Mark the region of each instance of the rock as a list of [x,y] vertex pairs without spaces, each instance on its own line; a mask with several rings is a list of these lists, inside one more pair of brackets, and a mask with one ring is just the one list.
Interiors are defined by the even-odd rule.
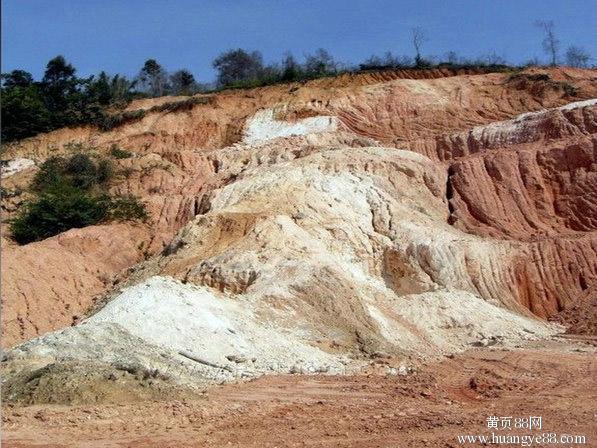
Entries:
[[228,361],[233,362],[238,364],[247,362],[247,358],[245,356],[239,355],[227,355],[226,358]]
[[404,376],[408,375],[409,371],[409,369],[404,365],[400,365],[397,371],[397,374],[403,376]]

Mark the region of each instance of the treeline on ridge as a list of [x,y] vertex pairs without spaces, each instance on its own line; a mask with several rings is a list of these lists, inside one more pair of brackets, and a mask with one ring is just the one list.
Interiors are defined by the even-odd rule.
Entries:
[[[110,129],[127,121],[141,118],[145,111],[120,112],[132,99],[168,95],[191,95],[224,89],[257,87],[287,82],[298,82],[350,72],[386,69],[483,68],[489,71],[504,71],[520,68],[508,64],[503,57],[492,53],[472,60],[460,57],[453,51],[445,54],[442,58],[422,55],[422,46],[428,40],[425,31],[416,27],[412,31],[412,43],[415,51],[414,56],[395,56],[390,51],[381,56],[374,55],[356,66],[340,63],[325,48],[306,55],[301,63],[289,52],[279,63],[265,64],[261,52],[233,49],[220,54],[212,63],[217,75],[216,82],[209,84],[198,83],[190,70],[182,69],[169,73],[156,59],[148,59],[133,80],[118,74],[112,76],[102,71],[99,75],[82,78],[77,76],[76,69],[60,55],[49,61],[42,79],[36,82],[30,73],[18,69],[1,75],[2,112],[2,142],[9,142],[64,127],[92,124],[105,130]],[[559,41],[555,38],[552,22],[540,22],[540,26],[545,30],[544,49],[554,66],[559,60]],[[587,67],[592,59],[582,47],[569,46],[565,54],[566,65],[578,67]],[[522,65],[540,65],[539,61],[534,59]],[[181,107],[193,106],[193,102],[183,103]]]

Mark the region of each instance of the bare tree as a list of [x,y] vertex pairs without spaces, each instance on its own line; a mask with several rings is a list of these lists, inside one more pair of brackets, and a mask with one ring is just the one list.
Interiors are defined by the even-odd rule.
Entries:
[[539,59],[535,56],[533,56],[533,57],[529,59],[522,64],[524,68],[525,67],[535,67],[540,65],[540,63]]
[[461,60],[455,51],[448,51],[444,56],[445,61],[450,64],[457,64],[461,62]]
[[494,51],[480,57],[478,60],[480,64],[491,65],[504,65],[507,63],[504,57],[503,57],[499,55]]
[[557,56],[560,43],[555,34],[555,27],[553,21],[537,21],[536,26],[543,30],[545,36],[542,42],[543,50],[549,55],[551,59],[551,65],[556,67],[557,63]]
[[420,27],[416,27],[411,29],[412,37],[412,42],[416,53],[415,62],[417,66],[421,65],[423,61],[421,55],[421,50],[423,43],[427,42],[428,38],[426,33],[424,29]]
[[566,52],[566,59],[567,65],[574,67],[587,67],[589,62],[591,58],[589,53],[581,47],[573,46],[569,46]]

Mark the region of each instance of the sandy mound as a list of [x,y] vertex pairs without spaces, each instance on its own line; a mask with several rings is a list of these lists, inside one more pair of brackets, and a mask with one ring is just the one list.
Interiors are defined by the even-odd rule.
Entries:
[[[276,160],[282,146],[297,147],[303,137],[276,139],[258,148],[240,145],[230,149],[234,156],[221,169],[245,166],[234,182],[213,191],[205,211],[184,227],[161,255],[141,264],[128,280],[128,285],[99,311],[75,327],[27,342],[9,353],[9,365],[16,362],[59,363],[93,360],[109,370],[124,364],[135,371],[154,371],[182,386],[194,386],[275,372],[343,373],[358,370],[371,357],[387,354],[408,359],[428,358],[481,345],[509,345],[559,332],[558,328],[513,312],[524,310],[507,290],[509,254],[516,249],[507,242],[485,241],[448,225],[444,170],[422,155],[390,148],[328,145],[325,134],[312,137],[308,152],[296,152],[293,158]],[[258,163],[241,163],[248,155],[257,156]],[[10,385],[21,380],[17,377],[8,379]]]

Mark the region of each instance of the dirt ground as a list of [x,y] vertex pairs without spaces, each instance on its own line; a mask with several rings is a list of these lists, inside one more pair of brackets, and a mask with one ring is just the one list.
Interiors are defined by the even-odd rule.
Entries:
[[[24,407],[3,406],[3,447],[332,447],[452,447],[461,446],[456,436],[482,434],[533,434],[584,435],[586,439],[583,445],[542,445],[597,447],[597,358],[594,347],[568,339],[518,349],[480,348],[423,366],[410,375],[308,376],[298,375],[270,376],[249,382],[216,387],[207,392],[204,399],[192,401],[154,401],[117,405],[79,406],[72,407],[51,405]],[[488,430],[486,418],[491,416],[514,418],[537,416],[542,417],[542,430]],[[470,443],[463,446],[482,446]]]

